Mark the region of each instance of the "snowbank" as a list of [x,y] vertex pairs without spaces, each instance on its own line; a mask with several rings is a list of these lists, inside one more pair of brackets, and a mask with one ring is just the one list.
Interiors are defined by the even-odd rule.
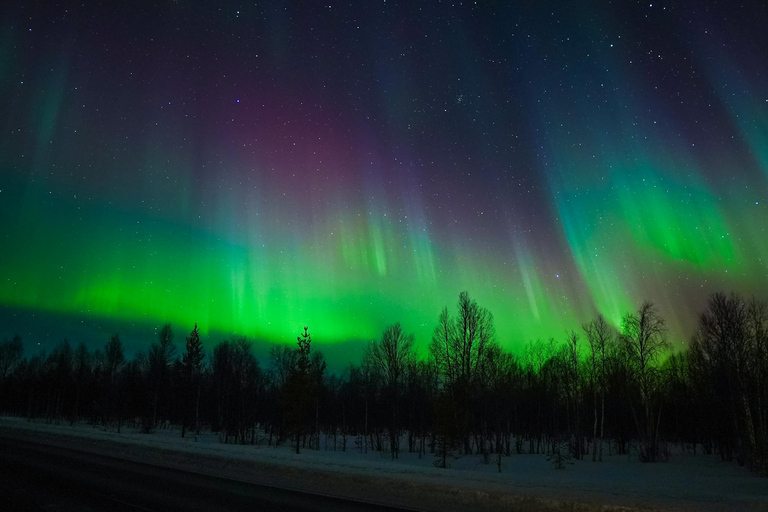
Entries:
[[121,433],[83,424],[49,424],[4,416],[0,421],[0,435],[28,439],[146,462],[271,485],[425,510],[576,510],[619,510],[642,509],[681,510],[768,510],[768,479],[756,477],[743,468],[721,462],[717,456],[678,454],[667,463],[643,464],[625,456],[604,456],[604,462],[576,461],[563,470],[555,470],[543,455],[514,455],[502,458],[502,473],[498,473],[494,458],[487,465],[478,457],[463,457],[453,461],[450,469],[435,468],[430,454],[420,460],[417,454],[401,453],[398,461],[377,452],[360,453],[352,439],[347,440],[347,452],[328,450],[304,450],[297,456],[288,446],[272,447],[265,445],[226,445],[219,442],[216,434],[202,433],[198,443],[191,437],[181,438],[179,429],[161,429],[149,435],[123,428]]

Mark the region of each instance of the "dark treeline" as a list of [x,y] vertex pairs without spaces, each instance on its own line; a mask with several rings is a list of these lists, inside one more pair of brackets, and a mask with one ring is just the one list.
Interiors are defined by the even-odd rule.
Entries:
[[119,335],[112,336],[102,350],[89,351],[83,343],[73,347],[66,340],[49,353],[25,357],[20,337],[0,344],[0,406],[5,413],[56,422],[84,421],[118,430],[127,425],[147,433],[177,425],[180,436],[198,436],[202,428],[213,431],[223,443],[288,445],[293,449],[376,451],[396,459],[403,450],[432,458],[436,466],[448,467],[456,456],[475,455],[502,468],[502,457],[528,453],[601,461],[604,455],[625,454],[650,462],[667,460],[673,446],[682,451],[712,453],[763,474],[768,474],[768,310],[766,303],[718,293],[711,296],[687,350],[672,352],[662,314],[648,301],[625,316],[618,332],[599,315],[562,339],[531,342],[517,355],[500,346],[491,313],[462,292],[455,311],[441,311],[427,354],[419,358],[412,337],[397,323],[386,328],[380,339],[371,342],[361,363],[350,365],[341,377],[327,372],[323,354],[314,348],[308,328],[298,336],[296,347],[273,345],[269,361],[257,361],[245,336],[221,342],[205,351],[196,326],[178,345],[170,325],[165,325],[149,348],[127,361]]

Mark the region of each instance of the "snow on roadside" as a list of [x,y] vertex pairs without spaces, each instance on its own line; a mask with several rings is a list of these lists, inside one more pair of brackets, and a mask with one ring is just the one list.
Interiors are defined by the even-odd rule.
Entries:
[[[543,455],[514,455],[502,458],[502,474],[498,473],[495,459],[484,465],[480,457],[463,457],[453,461],[450,469],[434,468],[432,455],[419,459],[418,455],[404,452],[394,461],[387,455],[376,452],[360,453],[351,437],[347,440],[347,452],[328,450],[303,450],[298,456],[287,446],[221,444],[211,432],[202,433],[198,443],[191,436],[181,439],[179,429],[161,429],[149,436],[124,427],[121,433],[83,424],[48,424],[41,422],[29,422],[20,418],[2,417],[0,427],[101,442],[117,442],[135,447],[144,447],[186,455],[189,462],[214,459],[271,465],[293,471],[302,470],[315,474],[332,472],[356,477],[383,478],[406,482],[412,494],[420,494],[419,485],[445,486],[471,493],[474,499],[494,496],[490,503],[500,504],[499,495],[511,495],[535,500],[544,508],[559,508],[566,503],[577,502],[593,507],[603,505],[688,510],[768,510],[768,479],[756,477],[744,469],[721,462],[717,456],[676,455],[667,463],[643,464],[624,456],[604,456],[604,463],[593,463],[589,460],[577,461],[563,470],[555,470]],[[419,501],[419,496],[413,496],[412,505],[429,508]],[[331,479],[326,478],[323,485],[329,484]]]

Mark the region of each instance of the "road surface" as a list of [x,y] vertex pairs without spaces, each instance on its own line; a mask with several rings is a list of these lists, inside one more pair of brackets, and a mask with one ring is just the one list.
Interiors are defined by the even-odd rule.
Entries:
[[260,485],[168,468],[15,439],[0,438],[0,510],[59,511],[185,511],[323,511],[344,512],[348,511],[399,512],[405,510]]

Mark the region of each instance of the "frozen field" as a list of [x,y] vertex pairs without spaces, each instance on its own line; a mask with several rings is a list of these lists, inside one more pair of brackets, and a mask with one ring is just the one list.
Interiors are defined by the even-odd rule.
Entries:
[[155,434],[145,435],[124,427],[120,433],[82,424],[49,424],[5,417],[0,419],[0,433],[139,460],[268,484],[400,505],[407,504],[419,509],[440,510],[484,509],[525,510],[616,510],[633,509],[698,510],[768,510],[768,479],[755,476],[744,469],[721,461],[715,456],[677,454],[667,463],[643,464],[626,456],[604,456],[604,462],[576,461],[562,470],[556,470],[544,455],[514,455],[502,458],[502,472],[498,473],[495,458],[485,465],[480,457],[469,456],[453,460],[450,469],[435,468],[430,454],[420,460],[417,454],[401,453],[399,460],[392,461],[388,455],[375,452],[360,453],[352,437],[348,439],[346,452],[322,449],[318,451],[306,449],[298,456],[288,446],[272,447],[265,445],[226,445],[219,442],[215,434],[203,433],[197,443],[192,437],[182,438],[178,429],[159,429]]

